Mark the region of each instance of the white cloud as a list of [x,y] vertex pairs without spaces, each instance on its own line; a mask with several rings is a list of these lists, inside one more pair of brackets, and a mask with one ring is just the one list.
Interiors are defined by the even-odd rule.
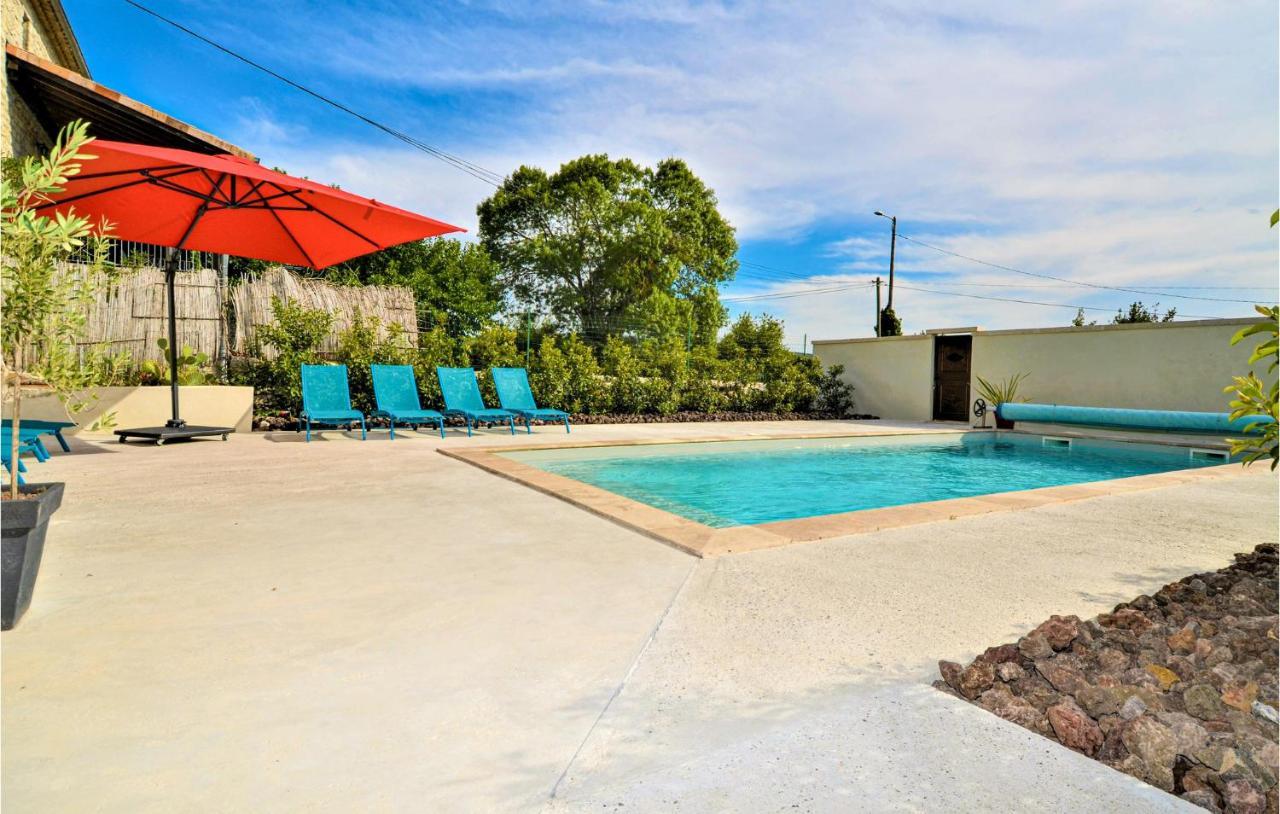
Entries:
[[[886,241],[871,209],[898,213],[902,232],[950,250],[1020,268],[1111,285],[1276,285],[1277,250],[1265,219],[1277,202],[1277,9],[1274,2],[1195,4],[1086,1],[1052,5],[965,3],[943,9],[925,2],[696,4],[653,1],[455,11],[413,6],[337,14],[325,21],[293,19],[279,46],[308,70],[368,80],[370,100],[424,90],[457,96],[447,105],[414,97],[413,133],[436,143],[434,116],[447,117],[448,132],[464,134],[442,147],[503,173],[527,162],[550,167],[584,152],[601,151],[645,161],[679,155],[715,188],[741,239],[809,241],[845,224],[844,237],[825,237],[832,272],[863,275],[884,269]],[[306,137],[281,144],[281,133],[264,130],[259,139],[285,157],[269,160],[473,228],[475,205],[488,187],[411,150],[345,142],[327,143],[315,127]],[[903,291],[899,306],[911,330],[946,324],[1062,324],[1071,311]],[[873,310],[861,298],[799,297],[768,306],[788,319],[793,335],[867,334],[871,320],[850,318],[853,309]],[[899,268],[950,273],[953,281],[1020,283],[1004,274],[903,243]],[[1094,305],[1126,299],[1084,289],[1010,288],[991,295]],[[1247,306],[1164,300],[1184,313],[1245,313]],[[504,94],[499,103],[467,106],[475,92]]]

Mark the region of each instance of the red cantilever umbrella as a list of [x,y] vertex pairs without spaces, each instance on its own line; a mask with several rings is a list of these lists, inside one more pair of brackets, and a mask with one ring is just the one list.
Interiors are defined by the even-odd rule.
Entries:
[[[114,225],[113,235],[122,239],[186,249],[228,254],[320,269],[392,245],[463,230],[457,227],[305,179],[269,170],[247,159],[96,139],[88,147],[97,158],[87,163],[45,209],[52,211],[71,209],[95,221],[104,218]],[[179,417],[174,283],[177,255],[174,251],[166,268],[169,319],[172,419],[163,427],[116,431],[121,438],[136,437],[157,440],[227,434],[227,428],[189,426]]]

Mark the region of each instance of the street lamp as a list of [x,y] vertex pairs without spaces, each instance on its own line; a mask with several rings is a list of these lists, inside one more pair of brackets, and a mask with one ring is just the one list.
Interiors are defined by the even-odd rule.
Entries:
[[896,245],[896,216],[891,216],[887,215],[881,211],[877,210],[873,214],[877,216],[887,218],[891,220],[891,247],[889,273],[888,295],[887,299],[886,310],[892,310],[893,306],[894,278],[894,269]]

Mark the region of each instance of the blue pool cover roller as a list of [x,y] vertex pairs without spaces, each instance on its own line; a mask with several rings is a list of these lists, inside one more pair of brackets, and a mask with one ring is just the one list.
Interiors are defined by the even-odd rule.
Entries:
[[1072,425],[1082,425],[1123,429],[1226,434],[1240,434],[1251,423],[1269,423],[1273,420],[1268,416],[1249,416],[1230,421],[1229,413],[1149,410],[1027,403],[1001,403],[997,409],[997,415],[1005,420]]

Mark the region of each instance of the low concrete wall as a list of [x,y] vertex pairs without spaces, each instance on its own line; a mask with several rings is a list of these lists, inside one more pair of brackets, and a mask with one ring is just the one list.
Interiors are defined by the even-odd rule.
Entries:
[[884,418],[907,420],[931,420],[932,414],[933,336],[903,336],[813,343],[813,351],[824,367],[836,364],[845,365],[844,380],[853,386],[858,412],[874,414]]
[[[1254,318],[1182,322],[973,332],[971,399],[977,397],[977,376],[996,381],[1020,372],[1029,374],[1019,393],[1030,401],[1088,406],[1217,412],[1226,411],[1229,399],[1221,392],[1233,376],[1246,372],[1254,340],[1231,346],[1230,337]],[[934,336],[814,341],[814,352],[824,365],[844,364],[846,380],[854,386],[859,409],[891,419],[928,420],[932,417]]]
[[[72,418],[80,426],[69,432],[109,436],[114,429],[163,425],[170,417],[170,388],[166,386],[142,386],[138,387],[104,387],[94,389],[98,399]],[[190,423],[234,428],[237,432],[250,432],[252,425],[253,387],[236,386],[181,386],[179,390],[182,417]],[[50,420],[69,420],[61,402],[52,394],[40,394],[23,399],[23,417]],[[100,427],[102,417],[110,415],[110,427]],[[6,404],[5,416],[10,415]]]

